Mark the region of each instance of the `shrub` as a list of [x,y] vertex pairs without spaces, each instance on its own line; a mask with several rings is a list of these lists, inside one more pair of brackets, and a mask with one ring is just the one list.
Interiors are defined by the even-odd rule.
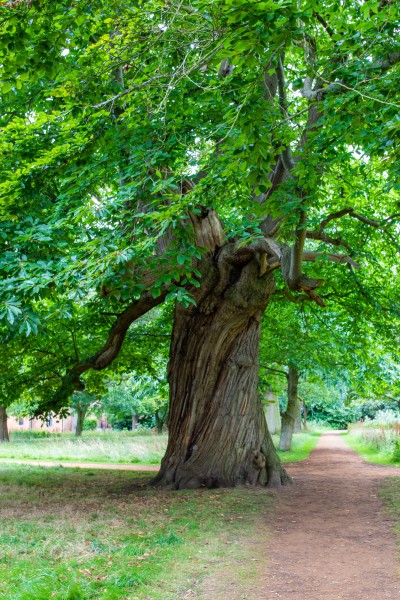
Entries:
[[309,412],[309,420],[315,422],[321,422],[329,425],[335,429],[347,429],[348,425],[357,420],[357,415],[355,409],[338,404],[327,405],[321,402],[311,404]]
[[90,418],[85,419],[83,426],[83,430],[86,431],[92,431],[96,430],[98,425],[98,421],[97,418],[93,417],[88,417]]

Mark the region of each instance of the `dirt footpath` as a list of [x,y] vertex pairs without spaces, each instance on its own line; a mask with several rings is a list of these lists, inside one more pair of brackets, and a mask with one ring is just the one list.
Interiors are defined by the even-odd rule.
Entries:
[[279,494],[278,505],[272,525],[273,535],[269,550],[271,561],[269,565],[269,576],[263,591],[253,591],[247,598],[275,600],[400,600],[400,571],[391,521],[383,510],[382,503],[377,495],[377,488],[382,478],[394,475],[400,476],[400,469],[366,464],[347,446],[338,432],[324,434],[310,458],[304,462],[290,465],[289,470],[295,481],[293,488]]

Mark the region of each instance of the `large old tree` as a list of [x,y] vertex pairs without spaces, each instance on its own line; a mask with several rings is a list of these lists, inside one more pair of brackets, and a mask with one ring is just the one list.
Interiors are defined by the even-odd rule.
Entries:
[[[398,207],[395,152],[398,135],[399,50],[394,39],[398,27],[396,7],[390,1],[358,3],[232,0],[175,2],[56,2],[18,0],[4,5],[1,26],[2,103],[0,116],[3,133],[1,174],[2,314],[19,332],[45,331],[41,310],[59,310],[60,299],[72,299],[93,315],[107,313],[115,318],[105,344],[96,353],[67,365],[59,391],[42,409],[62,407],[72,392],[83,388],[82,376],[89,370],[103,370],[117,358],[131,323],[165,301],[176,300],[169,369],[170,397],[169,444],[158,478],[159,485],[178,487],[284,483],[288,480],[272,446],[257,393],[260,323],[280,273],[290,293],[324,305],[319,289],[324,282],[315,263],[312,274],[305,272],[304,263],[332,262],[331,277],[336,269],[346,270],[349,285],[363,287],[362,278],[392,265]],[[385,258],[378,263],[373,256],[385,244]]]

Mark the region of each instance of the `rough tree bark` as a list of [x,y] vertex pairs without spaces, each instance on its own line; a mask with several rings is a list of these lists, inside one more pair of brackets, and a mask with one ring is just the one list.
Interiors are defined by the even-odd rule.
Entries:
[[282,415],[281,434],[279,444],[279,450],[283,451],[287,451],[291,450],[292,442],[292,438],[295,427],[296,420],[301,418],[301,406],[297,395],[298,389],[298,383],[300,375],[298,371],[293,367],[289,365],[288,374],[288,391],[287,389],[288,402],[286,410]]
[[9,442],[9,437],[7,425],[7,416],[6,407],[1,405],[0,406],[0,442]]
[[[279,485],[289,483],[290,479],[282,467],[271,440],[258,393],[258,357],[261,319],[275,286],[273,275],[268,272],[260,276],[260,257],[255,254],[236,256],[234,251],[228,253],[225,248],[226,255],[223,260],[209,259],[209,269],[202,282],[201,293],[196,305],[186,309],[179,304],[176,308],[168,374],[170,386],[169,444],[158,475],[155,480],[158,485],[175,489],[205,487],[230,487],[240,484]],[[228,272],[223,268],[228,265]]]

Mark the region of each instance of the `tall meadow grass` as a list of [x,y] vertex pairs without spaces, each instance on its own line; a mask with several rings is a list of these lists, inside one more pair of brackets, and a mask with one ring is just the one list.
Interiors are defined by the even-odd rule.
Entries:
[[358,423],[350,427],[349,432],[349,442],[354,448],[375,462],[388,463],[400,463],[400,416],[392,411],[382,411],[376,414],[375,419],[366,419],[364,423]]
[[48,437],[22,432],[12,433],[10,443],[0,445],[0,458],[72,461],[158,464],[165,453],[167,441],[167,435],[141,431],[137,432],[106,431],[104,432],[84,432],[81,438],[77,438],[70,434],[53,434]]

